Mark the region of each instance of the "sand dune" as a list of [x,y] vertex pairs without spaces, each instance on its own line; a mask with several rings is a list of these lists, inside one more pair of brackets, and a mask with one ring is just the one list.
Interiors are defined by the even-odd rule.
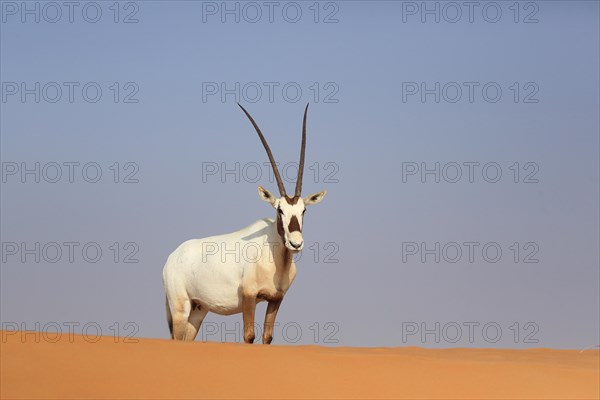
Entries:
[[123,343],[119,338],[103,337],[96,343],[91,343],[78,336],[63,335],[57,343],[36,342],[30,333],[23,341],[19,333],[2,332],[0,394],[3,399],[20,398],[316,398],[509,398],[545,399],[582,398],[598,399],[600,395],[600,353],[596,349],[584,352],[546,349],[525,350],[463,349],[434,350],[411,347],[397,348],[327,348],[315,346],[274,346],[193,342],[184,343],[155,339],[141,339],[136,343]]

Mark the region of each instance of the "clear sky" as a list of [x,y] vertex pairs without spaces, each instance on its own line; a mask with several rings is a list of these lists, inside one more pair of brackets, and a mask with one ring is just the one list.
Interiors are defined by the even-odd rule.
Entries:
[[[161,273],[166,257],[184,240],[234,231],[275,212],[256,195],[258,184],[276,191],[262,146],[236,101],[245,105],[259,123],[285,173],[291,192],[299,150],[303,107],[310,101],[304,193],[329,190],[323,202],[307,211],[304,230],[305,249],[298,263],[298,275],[279,312],[274,343],[371,346],[582,348],[599,344],[599,5],[598,1],[464,2],[339,1],[335,2],[230,2],[168,1],[51,3],[2,1],[0,32],[2,198],[1,322],[6,330],[22,324],[28,330],[56,322],[66,333],[69,322],[101,328],[104,334],[113,334],[118,323],[121,336],[168,338]],[[223,318],[209,314],[201,335],[210,340],[239,341],[240,315]],[[265,307],[262,303],[256,313],[259,322]]]

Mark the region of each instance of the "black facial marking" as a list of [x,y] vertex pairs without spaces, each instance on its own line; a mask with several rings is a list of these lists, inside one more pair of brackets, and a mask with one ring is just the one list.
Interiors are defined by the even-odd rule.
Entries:
[[283,221],[281,217],[281,214],[278,214],[277,217],[277,230],[282,240],[285,240],[285,233],[283,225]]
[[290,233],[294,231],[298,231],[301,232],[300,224],[299,223],[298,218],[294,215],[293,217],[292,215],[288,228]]

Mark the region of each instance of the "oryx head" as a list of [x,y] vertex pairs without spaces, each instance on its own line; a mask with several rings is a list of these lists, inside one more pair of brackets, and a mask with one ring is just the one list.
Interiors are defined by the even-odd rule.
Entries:
[[304,243],[302,235],[303,221],[307,206],[318,203],[322,200],[326,192],[325,190],[302,198],[301,194],[306,142],[306,122],[308,103],[305,109],[303,118],[302,139],[299,164],[295,192],[293,197],[287,196],[282,179],[279,173],[278,168],[267,142],[256,123],[249,113],[238,103],[254,127],[266,151],[270,161],[278,187],[280,194],[279,198],[275,197],[271,192],[261,186],[258,187],[259,196],[265,201],[271,204],[277,211],[277,226],[278,232],[287,248],[292,251],[298,251],[302,250]]

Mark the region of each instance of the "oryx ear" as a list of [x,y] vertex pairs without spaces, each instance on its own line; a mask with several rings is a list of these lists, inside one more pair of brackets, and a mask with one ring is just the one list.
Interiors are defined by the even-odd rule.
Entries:
[[303,198],[303,199],[305,206],[311,205],[314,204],[321,202],[326,193],[326,190],[323,190],[323,191],[313,194]]
[[258,192],[261,199],[271,204],[273,206],[276,200],[275,196],[269,191],[261,186],[258,187]]

